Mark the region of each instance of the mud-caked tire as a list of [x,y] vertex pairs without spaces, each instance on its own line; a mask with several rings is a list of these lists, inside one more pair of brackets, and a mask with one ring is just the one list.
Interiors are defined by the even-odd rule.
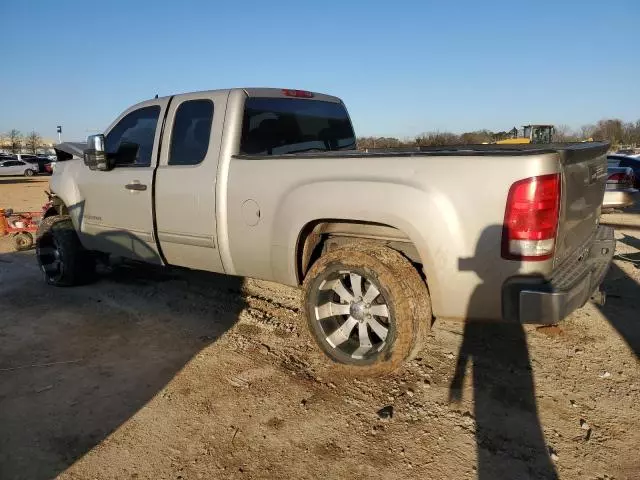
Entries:
[[14,241],[15,247],[17,251],[24,251],[28,250],[32,248],[34,243],[33,236],[28,232],[21,232],[14,237]]
[[45,280],[48,284],[56,286],[70,286],[86,284],[93,280],[95,275],[95,258],[82,245],[75,231],[70,216],[53,216],[45,218],[39,226],[36,236],[36,256]]
[[420,275],[410,262],[398,252],[387,247],[365,242],[349,244],[324,253],[313,265],[305,277],[303,285],[303,298],[305,314],[311,334],[322,351],[332,360],[348,368],[352,373],[366,375],[386,374],[395,370],[418,350],[421,340],[431,323],[431,310],[428,291]]

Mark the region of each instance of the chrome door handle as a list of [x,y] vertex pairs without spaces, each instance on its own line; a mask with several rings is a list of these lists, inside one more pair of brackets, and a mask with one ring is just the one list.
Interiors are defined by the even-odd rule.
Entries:
[[147,185],[139,183],[140,182],[134,182],[126,185],[125,186],[126,189],[134,191],[144,191],[147,189]]

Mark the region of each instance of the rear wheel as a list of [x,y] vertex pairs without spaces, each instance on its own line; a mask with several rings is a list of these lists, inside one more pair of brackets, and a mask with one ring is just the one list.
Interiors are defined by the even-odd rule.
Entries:
[[431,323],[431,313],[428,293],[417,271],[401,254],[391,249],[371,244],[355,244],[339,248],[323,255],[308,272],[303,285],[306,316],[311,332],[322,351],[334,361],[354,367],[353,372],[365,374],[376,374],[388,372],[397,368],[416,350],[422,333]]
[[32,248],[34,242],[33,237],[29,232],[23,232],[18,234],[14,237],[14,241],[16,250],[20,251],[24,251]]
[[28,169],[24,171],[24,176],[29,177],[34,176],[35,173],[34,170]]
[[67,216],[52,216],[44,219],[39,226],[36,238],[36,253],[38,262],[46,282],[56,286],[72,286],[86,283],[93,279],[95,272],[95,260],[91,254],[84,249],[79,240],[73,226],[71,219]]

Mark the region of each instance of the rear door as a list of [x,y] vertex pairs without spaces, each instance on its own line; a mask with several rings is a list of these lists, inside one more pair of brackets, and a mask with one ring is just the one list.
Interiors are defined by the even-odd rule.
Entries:
[[84,202],[70,207],[71,213],[79,220],[83,244],[88,248],[136,260],[158,264],[162,263],[156,244],[153,226],[153,214],[152,195],[153,175],[157,162],[161,126],[168,101],[166,98],[150,101],[125,111],[107,132],[105,138],[105,147],[107,152],[113,155],[124,142],[139,146],[134,164],[117,163],[114,169],[107,171],[94,171],[84,168],[77,184]]
[[157,170],[155,187],[157,232],[162,251],[168,264],[216,272],[224,272],[217,244],[215,202],[216,180],[228,92],[202,92],[174,97],[169,109],[162,144],[160,163]]

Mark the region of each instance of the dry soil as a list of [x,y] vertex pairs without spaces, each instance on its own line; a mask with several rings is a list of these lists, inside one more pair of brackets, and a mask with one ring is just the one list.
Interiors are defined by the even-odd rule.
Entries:
[[[346,375],[326,362],[307,335],[301,316],[298,291],[266,282],[183,271],[162,271],[122,266],[102,273],[98,283],[83,287],[60,289],[44,285],[32,251],[17,253],[8,239],[0,240],[0,479],[103,479],[345,478],[488,479],[507,478],[640,479],[640,270],[627,261],[617,258],[607,277],[608,303],[601,309],[589,303],[556,327],[542,328],[501,325],[469,325],[436,321],[417,359],[387,378],[361,378]],[[38,210],[45,200],[46,177],[29,180],[0,178],[0,207]],[[617,225],[618,253],[640,258],[640,213],[606,215],[603,220]]]

